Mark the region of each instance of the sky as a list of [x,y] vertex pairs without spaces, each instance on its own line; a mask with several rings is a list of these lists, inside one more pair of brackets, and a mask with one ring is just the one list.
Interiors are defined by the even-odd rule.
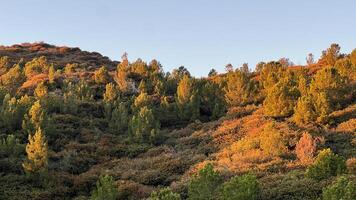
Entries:
[[83,50],[98,52],[115,60],[120,60],[122,53],[127,52],[130,62],[140,58],[148,62],[153,59],[157,59],[164,67],[165,72],[184,65],[195,76],[206,76],[211,68],[223,73],[226,64],[231,63],[234,67],[238,67],[247,62],[252,70],[257,62],[276,60],[283,57],[288,58],[296,64],[304,64],[307,53],[313,53],[317,59],[323,50],[329,47],[331,43],[338,43],[341,47],[341,52],[350,53],[356,46],[356,0],[350,0],[202,0],[66,0],[56,1],[40,0],[0,0],[0,45],[10,45],[19,43],[40,41],[61,46],[79,47]]

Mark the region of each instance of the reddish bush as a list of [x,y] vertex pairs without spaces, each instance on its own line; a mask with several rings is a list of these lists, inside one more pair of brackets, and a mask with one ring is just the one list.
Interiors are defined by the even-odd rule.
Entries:
[[304,132],[302,136],[296,146],[296,154],[298,158],[303,164],[307,164],[312,163],[316,150],[316,143],[315,141],[309,133],[305,132]]

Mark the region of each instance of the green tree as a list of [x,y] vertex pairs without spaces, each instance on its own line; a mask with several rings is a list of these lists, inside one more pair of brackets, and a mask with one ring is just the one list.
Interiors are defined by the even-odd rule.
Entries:
[[256,85],[250,78],[247,73],[238,70],[234,72],[230,71],[227,75],[227,83],[225,89],[225,94],[226,102],[231,106],[238,106],[245,105],[252,102],[255,94],[257,90]]
[[347,179],[345,176],[340,176],[334,184],[327,187],[323,189],[322,198],[324,200],[352,200],[356,199],[356,186],[352,181]]
[[285,78],[270,88],[267,93],[268,93],[266,98],[263,103],[264,108],[264,112],[267,116],[276,117],[285,117],[290,115],[293,114],[293,110],[298,98],[300,94],[292,79],[290,78]]
[[180,200],[181,198],[179,194],[175,193],[169,188],[167,187],[168,188],[164,188],[157,191],[152,192],[150,196],[149,200]]
[[317,115],[316,110],[312,96],[308,96],[303,96],[299,98],[295,107],[294,106],[294,111],[293,120],[296,124],[300,125],[304,125],[309,123],[311,122],[315,122],[318,116]]
[[152,110],[145,106],[141,108],[139,112],[133,116],[130,122],[129,127],[129,132],[132,139],[139,142],[144,142],[155,143],[159,135],[160,124],[158,120],[156,120],[153,114]]
[[27,160],[23,163],[23,167],[26,172],[30,173],[34,173],[41,172],[47,170],[48,162],[48,147],[45,136],[44,135],[41,129],[42,128],[38,128],[33,136],[32,137],[29,133],[28,140],[29,141],[26,146]]
[[33,104],[28,113],[29,114],[25,114],[24,119],[22,123],[22,127],[25,132],[29,134],[31,134],[37,130],[41,128],[43,129],[47,128],[47,115],[45,110],[42,106],[39,100]]
[[0,140],[0,158],[5,158],[3,157],[11,158],[20,157],[24,150],[23,146],[15,136],[11,134],[12,135],[7,135],[7,137]]
[[326,66],[334,66],[336,62],[340,55],[340,46],[338,44],[334,43],[328,48],[328,49],[322,52],[322,56],[320,60],[323,64],[324,62]]
[[0,58],[0,76],[6,73],[10,67],[9,61],[9,57],[5,56],[1,57]]
[[114,103],[112,102],[116,101],[119,96],[119,92],[115,85],[112,83],[107,83],[105,89],[106,87],[105,91],[103,99],[104,99],[104,102],[109,102]]
[[104,66],[102,66],[102,67],[95,71],[94,74],[94,79],[95,83],[100,84],[107,84],[110,80],[110,76],[106,67]]
[[54,67],[55,66],[51,65],[48,72],[48,79],[50,84],[53,84],[55,80],[56,76],[56,72]]
[[247,174],[247,175],[233,177],[230,181],[226,182],[223,184],[222,193],[222,200],[256,200],[259,198],[260,194],[260,186],[256,177],[257,176]]
[[117,107],[113,109],[109,123],[109,127],[112,129],[110,130],[121,133],[125,133],[128,127],[129,117],[129,115],[127,107],[125,103],[121,102]]
[[106,176],[100,176],[99,179],[96,184],[96,187],[92,192],[90,199],[93,200],[116,200],[118,197],[118,191],[117,186],[112,177],[108,175],[104,175]]
[[355,49],[351,52],[350,57],[351,63],[355,68],[356,66],[356,49]]
[[319,153],[314,163],[308,168],[306,173],[308,177],[319,180],[329,178],[329,177],[339,175],[344,173],[347,171],[345,161],[344,159],[336,154],[335,154],[329,149],[325,149],[320,152]]
[[1,81],[2,85],[6,87],[8,91],[12,94],[15,94],[17,89],[23,84],[26,79],[26,77],[25,77],[21,67],[19,66],[21,65],[15,65],[15,66],[11,68],[8,72],[1,76]]
[[189,183],[188,188],[188,199],[191,200],[213,200],[218,199],[220,189],[223,182],[222,176],[221,176],[219,172],[215,171],[214,172],[213,165],[209,163],[194,176]]
[[119,87],[120,91],[124,93],[128,92],[130,88],[129,87],[129,83],[127,75],[129,70],[130,65],[127,57],[127,53],[123,53],[125,54],[121,57],[122,59],[122,60],[120,64],[118,64],[116,72],[116,76],[115,80]]
[[217,75],[218,74],[216,70],[215,69],[211,69],[208,74],[208,77],[212,77]]
[[265,153],[268,155],[273,156],[279,156],[287,152],[287,149],[285,144],[285,140],[281,132],[277,129],[273,123],[268,123],[270,124],[265,125],[260,137],[260,147],[263,151]]
[[38,84],[34,92],[35,96],[39,99],[40,99],[44,98],[48,96],[48,89],[44,82],[42,82]]
[[194,84],[193,79],[191,79],[188,75],[184,75],[182,79],[180,81],[177,88],[176,99],[177,106],[179,111],[179,115],[182,120],[195,120],[198,116],[199,118],[199,101],[198,96],[194,87]]
[[35,58],[34,59],[30,61],[25,64],[24,72],[26,77],[29,78],[30,78],[34,75],[42,73],[47,73],[49,69],[50,66],[47,61],[46,57],[42,56],[41,57]]

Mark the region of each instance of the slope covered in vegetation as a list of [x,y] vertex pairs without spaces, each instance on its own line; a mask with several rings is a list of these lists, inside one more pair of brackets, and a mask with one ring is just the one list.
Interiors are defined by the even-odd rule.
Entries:
[[131,63],[125,53],[119,63],[97,53],[84,52],[77,48],[59,47],[42,43],[0,47],[0,182],[0,199],[214,199],[296,199],[355,199],[356,146],[356,50],[348,54],[341,54],[338,44],[332,44],[316,63],[310,54],[307,66],[295,66],[287,59],[259,63],[254,71],[250,71],[247,64],[234,70],[231,64],[226,66],[226,73],[219,74],[213,69],[206,78],[193,78],[184,66],[165,73],[160,63],[156,59],[148,63],[139,59]]

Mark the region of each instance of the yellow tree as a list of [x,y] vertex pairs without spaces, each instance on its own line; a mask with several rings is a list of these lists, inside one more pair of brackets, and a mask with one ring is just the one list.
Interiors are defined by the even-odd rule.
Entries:
[[124,53],[123,57],[122,55],[122,60],[120,64],[117,66],[116,79],[115,79],[118,85],[121,92],[127,92],[129,89],[129,84],[127,79],[127,75],[129,68],[129,62],[127,57],[127,53]]
[[48,146],[46,140],[46,139],[41,129],[39,127],[33,136],[29,135],[28,139],[29,141],[26,147],[27,158],[22,165],[25,171],[29,173],[34,173],[41,172],[46,170],[48,165]]

